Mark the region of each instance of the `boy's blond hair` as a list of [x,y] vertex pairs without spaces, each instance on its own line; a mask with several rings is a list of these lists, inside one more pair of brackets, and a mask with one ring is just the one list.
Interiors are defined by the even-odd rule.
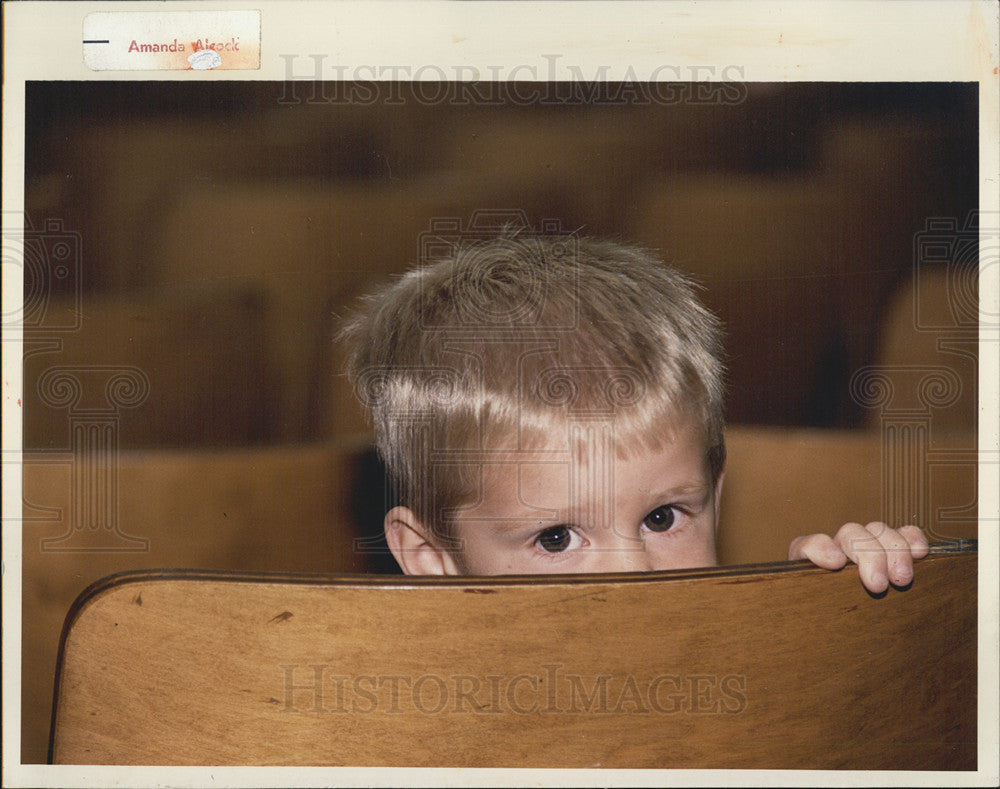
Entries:
[[616,454],[627,457],[636,448],[656,449],[675,427],[692,421],[704,431],[706,458],[714,482],[724,466],[720,322],[700,303],[689,280],[641,248],[593,239],[505,232],[492,239],[455,243],[446,257],[408,272],[400,280],[365,299],[363,307],[345,325],[340,337],[351,345],[347,371],[374,420],[377,446],[401,501],[438,535],[448,538],[450,517],[458,507],[477,501],[483,465],[492,453],[518,452],[551,444],[552,436],[572,423],[610,425]]

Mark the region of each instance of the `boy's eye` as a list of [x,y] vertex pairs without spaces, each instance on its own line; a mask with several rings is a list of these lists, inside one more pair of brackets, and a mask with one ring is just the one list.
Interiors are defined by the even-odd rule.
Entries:
[[650,531],[657,532],[664,532],[668,530],[673,526],[675,519],[675,514],[673,508],[668,506],[661,506],[652,511],[644,518],[643,523]]
[[565,526],[555,526],[547,529],[540,533],[537,539],[538,544],[546,551],[552,553],[564,552],[570,546],[573,536],[571,530]]

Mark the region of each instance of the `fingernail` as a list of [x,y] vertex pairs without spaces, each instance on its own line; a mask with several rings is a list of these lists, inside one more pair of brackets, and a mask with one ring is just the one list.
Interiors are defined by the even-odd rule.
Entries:
[[874,586],[879,589],[885,589],[888,585],[888,580],[887,576],[880,572],[877,572],[872,575],[871,579]]

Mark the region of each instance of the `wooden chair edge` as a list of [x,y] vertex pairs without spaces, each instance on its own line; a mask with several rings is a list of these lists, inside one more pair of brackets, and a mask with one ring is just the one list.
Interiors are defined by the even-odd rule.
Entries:
[[[59,699],[66,645],[71,629],[88,607],[104,595],[128,585],[153,581],[210,581],[240,583],[266,582],[339,587],[387,587],[391,588],[422,587],[434,588],[451,587],[474,589],[497,586],[519,586],[543,584],[576,586],[599,583],[627,584],[678,581],[706,578],[744,578],[757,576],[822,573],[827,571],[801,560],[717,567],[634,573],[582,574],[515,576],[394,576],[384,575],[230,571],[166,568],[127,571],[106,576],[92,583],[77,596],[66,615],[61,632],[56,662],[46,763],[53,764]],[[932,560],[952,556],[978,556],[978,542],[973,539],[932,544],[927,558]],[[847,567],[846,571],[857,573],[856,567]]]

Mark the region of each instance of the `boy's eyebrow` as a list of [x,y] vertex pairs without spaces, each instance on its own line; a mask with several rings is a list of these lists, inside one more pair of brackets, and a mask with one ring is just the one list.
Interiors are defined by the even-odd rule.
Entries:
[[685,483],[660,490],[650,490],[650,498],[655,499],[663,499],[669,504],[669,500],[692,495],[707,495],[715,488],[710,482],[702,481],[698,482]]
[[[490,519],[483,524],[493,531],[502,533],[532,526],[571,524],[580,522],[590,508],[576,503],[564,508],[549,508],[537,507],[518,499],[512,506],[511,514],[500,518]],[[649,493],[650,506],[659,506],[681,498],[695,496],[700,500],[708,499],[714,487],[711,483],[701,481],[680,484]]]
[[510,516],[510,517],[490,519],[482,524],[491,531],[498,534],[506,534],[522,529],[527,530],[541,527],[554,526],[569,521],[559,518],[534,518],[527,516]]

